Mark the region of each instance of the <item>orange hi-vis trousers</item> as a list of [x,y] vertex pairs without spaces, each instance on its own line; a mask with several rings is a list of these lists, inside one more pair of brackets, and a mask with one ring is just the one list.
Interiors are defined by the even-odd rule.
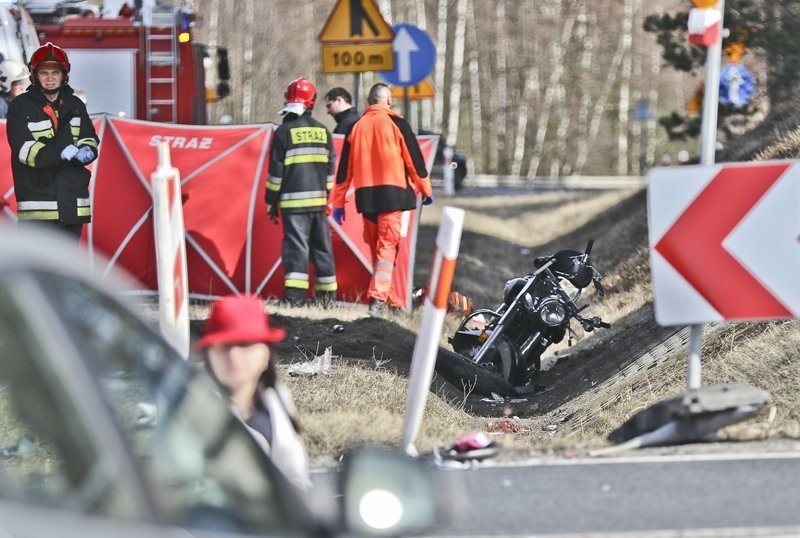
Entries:
[[405,308],[405,301],[392,285],[392,280],[395,263],[401,237],[401,231],[402,211],[383,212],[377,215],[377,223],[366,218],[362,219],[364,225],[363,238],[371,249],[373,268],[373,275],[370,281],[369,297],[398,308]]

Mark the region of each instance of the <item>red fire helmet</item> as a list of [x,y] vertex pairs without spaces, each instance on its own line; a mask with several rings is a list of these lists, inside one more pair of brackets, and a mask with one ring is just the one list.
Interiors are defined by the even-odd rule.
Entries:
[[309,81],[301,77],[293,81],[289,84],[285,93],[285,104],[294,103],[298,103],[303,105],[309,109],[313,108],[317,95],[316,87]]
[[49,42],[39,47],[32,55],[28,66],[31,73],[30,77],[31,83],[36,83],[36,71],[41,67],[51,65],[60,67],[64,73],[64,83],[68,83],[68,75],[71,67],[66,52],[61,48]]

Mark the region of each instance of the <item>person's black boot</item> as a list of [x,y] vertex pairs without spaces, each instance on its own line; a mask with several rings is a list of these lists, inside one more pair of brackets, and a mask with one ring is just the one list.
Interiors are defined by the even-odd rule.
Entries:
[[317,292],[315,297],[315,301],[317,305],[323,308],[331,308],[335,306],[336,300],[336,292],[328,291],[324,291],[322,292]]
[[283,297],[281,303],[292,306],[303,306],[306,302],[306,295],[305,290],[287,289],[284,292]]
[[376,299],[372,298],[369,302],[368,312],[371,317],[379,317],[383,314],[385,305],[384,303]]

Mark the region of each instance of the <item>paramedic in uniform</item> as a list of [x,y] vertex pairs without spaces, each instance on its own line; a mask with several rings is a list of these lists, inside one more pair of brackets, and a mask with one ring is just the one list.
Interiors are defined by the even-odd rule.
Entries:
[[416,138],[408,122],[398,113],[392,110],[391,90],[386,84],[377,83],[370,89],[367,100],[369,105],[362,116],[353,126],[344,144],[336,185],[331,197],[334,221],[341,225],[345,219],[345,202],[346,194],[351,185],[355,188],[356,209],[363,216],[364,238],[371,251],[373,266],[373,274],[369,287],[369,311],[371,315],[379,315],[384,306],[405,308],[405,300],[392,285],[394,267],[401,236],[402,211],[416,209],[416,195],[421,194],[426,205],[433,202],[432,191],[424,159]]
[[48,42],[33,53],[29,65],[32,83],[26,91],[10,102],[7,120],[7,136],[11,151],[11,160],[19,223],[48,223],[68,233],[78,241],[84,224],[91,221],[91,211],[89,189],[90,173],[85,166],[97,158],[99,141],[84,103],[76,97],[68,82],[70,65],[67,55],[62,49]]
[[314,266],[314,288],[316,301],[324,306],[330,305],[335,299],[337,285],[330,228],[327,219],[328,195],[332,187],[335,162],[332,135],[323,124],[311,116],[317,95],[316,89],[312,83],[300,77],[289,84],[285,94],[284,120],[274,134],[270,152],[270,164],[265,196],[270,219],[275,222],[282,217],[283,227],[282,260],[285,272],[283,301],[297,306],[305,301],[309,287],[309,260]]

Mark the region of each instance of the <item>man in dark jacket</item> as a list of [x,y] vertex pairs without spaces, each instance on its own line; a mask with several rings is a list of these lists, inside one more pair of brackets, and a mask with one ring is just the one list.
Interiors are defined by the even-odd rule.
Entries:
[[33,53],[29,65],[32,85],[10,103],[7,121],[7,134],[12,156],[12,168],[19,223],[35,222],[50,223],[79,239],[82,232],[83,224],[92,220],[89,189],[90,173],[85,166],[97,158],[99,140],[85,106],[67,83],[70,66],[66,53],[60,48],[48,42]]
[[325,96],[327,112],[333,117],[337,125],[332,133],[348,135],[353,125],[360,117],[357,111],[352,104],[352,96],[347,90],[341,87],[334,87],[327,92]]
[[331,236],[326,213],[328,195],[333,186],[335,158],[331,133],[310,115],[317,96],[314,84],[301,78],[290,83],[285,94],[284,121],[274,134],[270,152],[270,165],[265,197],[270,219],[275,223],[282,214],[284,234],[282,248],[282,257],[285,273],[283,301],[292,304],[300,304],[305,300],[309,286],[309,261],[314,265],[315,279],[315,298],[323,305],[329,305],[335,298],[337,285]]

